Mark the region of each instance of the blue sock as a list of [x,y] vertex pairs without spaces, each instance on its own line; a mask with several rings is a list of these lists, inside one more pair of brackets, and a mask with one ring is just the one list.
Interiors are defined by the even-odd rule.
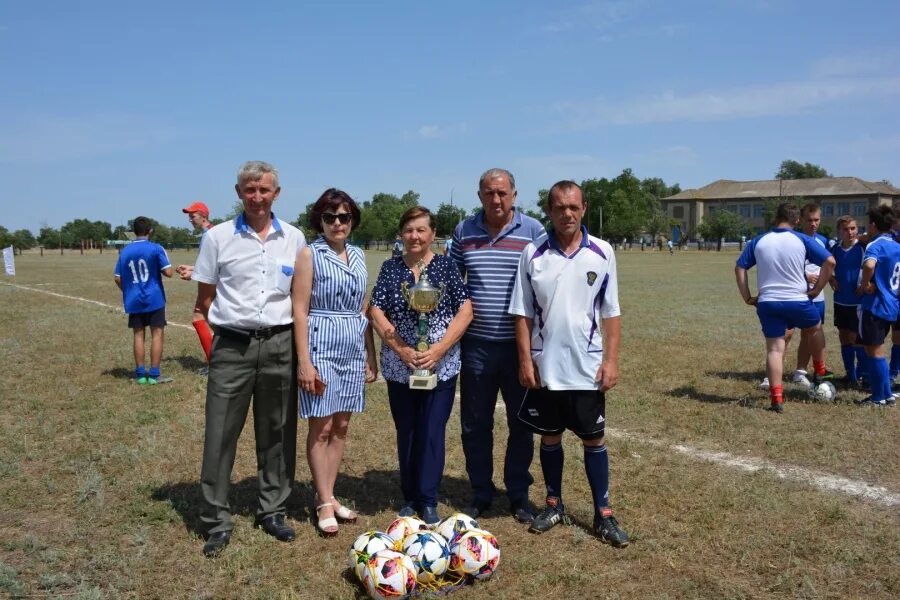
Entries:
[[142,378],[146,376],[145,365],[141,364],[143,365],[138,365],[135,370],[135,378],[140,379],[138,378]]
[[851,382],[856,382],[857,376],[855,365],[855,350],[853,346],[849,344],[841,344],[841,355],[846,375]]
[[871,392],[872,399],[877,401],[884,399],[884,373],[881,366],[887,366],[887,362],[885,358],[869,357],[870,375],[869,383]]
[[609,463],[605,444],[604,446],[594,447],[584,446],[584,460],[585,470],[592,493],[595,511],[599,512],[604,508],[608,507]]
[[564,451],[561,442],[555,445],[548,446],[541,443],[540,448],[540,461],[547,491],[547,496],[552,497],[561,498],[561,487],[564,458]]
[[890,374],[890,369],[886,358],[882,358],[880,361],[882,381],[882,390],[883,398],[887,399],[892,397],[891,381]]
[[862,346],[855,346],[857,365],[856,370],[858,377],[868,376],[869,370],[868,364],[869,362],[868,356],[866,355],[865,350]]
[[150,368],[148,375],[151,378],[158,379],[160,375],[160,370],[158,366]]
[[889,372],[891,379],[897,376],[900,372],[900,345],[893,345],[891,350],[890,365]]

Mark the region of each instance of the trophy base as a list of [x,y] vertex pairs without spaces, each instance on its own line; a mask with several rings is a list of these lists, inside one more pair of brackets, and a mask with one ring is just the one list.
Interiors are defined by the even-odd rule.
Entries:
[[409,380],[409,388],[419,390],[431,390],[435,388],[437,384],[437,374],[432,374],[427,376],[414,375],[410,375]]

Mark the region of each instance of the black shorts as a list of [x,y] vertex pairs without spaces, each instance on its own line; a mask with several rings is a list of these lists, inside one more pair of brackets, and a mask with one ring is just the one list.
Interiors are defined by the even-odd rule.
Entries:
[[549,436],[561,435],[567,428],[584,440],[593,440],[603,438],[605,429],[605,394],[597,390],[568,390],[552,391],[545,388],[527,390],[517,415],[520,420],[536,433]]
[[155,311],[146,313],[136,313],[128,315],[128,327],[133,329],[135,328],[156,327],[165,327],[167,323],[165,313],[165,306]]
[[898,319],[892,323],[892,331],[895,332],[900,332],[900,315],[898,315]]
[[861,314],[858,334],[858,338],[863,345],[868,346],[879,346],[883,344],[888,333],[891,327],[891,322],[880,318],[874,315],[871,312],[863,310]]
[[848,330],[858,332],[859,326],[859,320],[857,312],[857,306],[834,304],[834,316],[833,323],[835,327],[841,330]]

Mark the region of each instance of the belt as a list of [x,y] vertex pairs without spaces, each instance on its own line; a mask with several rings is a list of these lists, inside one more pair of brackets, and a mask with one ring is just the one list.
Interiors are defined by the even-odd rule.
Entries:
[[225,337],[242,341],[248,341],[251,339],[259,339],[263,340],[268,339],[279,333],[292,329],[293,325],[291,322],[287,324],[279,325],[253,330],[234,329],[221,326],[217,326],[217,333]]

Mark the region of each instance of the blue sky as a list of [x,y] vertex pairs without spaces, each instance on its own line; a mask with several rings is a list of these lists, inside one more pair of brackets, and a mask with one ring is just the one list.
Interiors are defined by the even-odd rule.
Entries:
[[283,191],[274,210],[291,221],[328,186],[340,187],[362,202],[378,192],[418,191],[429,207],[451,200],[467,209],[476,205],[477,178],[487,167],[506,167],[517,176],[520,204],[534,207],[538,190],[564,178],[612,177],[629,167],[641,178],[657,176],[688,189],[722,178],[745,180],[771,178],[783,158],[818,163],[834,174],[900,183],[900,3],[892,1],[697,0],[421,2],[72,2],[5,2],[0,10],[0,175],[7,183],[0,197],[0,226],[34,230],[83,217],[119,225],[141,213],[171,225],[188,225],[180,209],[195,200],[204,200],[218,217],[231,210],[236,169],[247,159],[264,159],[279,167]]

